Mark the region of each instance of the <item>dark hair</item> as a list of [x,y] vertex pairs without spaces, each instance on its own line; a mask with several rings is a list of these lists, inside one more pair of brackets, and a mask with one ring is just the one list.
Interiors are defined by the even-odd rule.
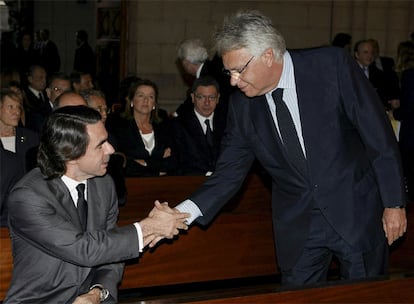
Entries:
[[362,39],[364,40],[360,40],[355,43],[354,48],[354,52],[358,52],[360,45],[365,43],[369,43],[370,42],[366,39]]
[[50,179],[62,176],[66,171],[66,162],[77,159],[85,154],[89,141],[89,136],[86,128],[88,124],[94,124],[102,120],[99,113],[95,110],[86,106],[67,106],[58,109],[51,114],[42,128],[39,149],[37,157],[38,164],[42,173]]
[[192,86],[192,92],[194,93],[200,85],[201,86],[214,86],[217,90],[217,92],[220,92],[220,88],[218,83],[214,77],[207,75],[207,76],[203,76],[195,80]]
[[38,69],[40,69],[45,70],[43,66],[41,65],[33,64],[35,65],[31,65],[28,69],[26,75],[28,76],[32,76],[34,72]]
[[[16,101],[20,101],[20,98],[17,93],[13,91],[9,88],[4,88],[0,89],[0,106],[4,102],[6,97],[8,97]],[[24,101],[22,100],[21,100],[22,102]]]
[[343,48],[347,45],[351,45],[352,36],[350,34],[346,33],[339,33],[335,35],[332,42],[332,46],[335,46]]
[[[150,120],[152,124],[153,122],[158,123],[162,121],[163,120],[159,117],[158,110],[158,99],[159,93],[157,85],[152,81],[148,79],[140,79],[137,81],[132,83],[129,89],[128,93],[128,97],[130,104],[133,100],[135,95],[135,93],[140,86],[147,86],[152,87],[155,93],[155,109],[151,111],[151,116]],[[123,116],[128,119],[133,119],[134,115],[132,110],[129,104],[127,104]]]
[[77,30],[76,36],[77,34],[77,38],[83,42],[89,41],[88,40],[88,35],[86,31],[84,30],[79,30],[78,32]]
[[79,84],[81,81],[81,76],[86,75],[90,75],[90,73],[88,72],[78,71],[74,71],[70,74],[69,78],[70,76],[70,81],[73,83],[71,84],[75,83]]
[[57,73],[53,73],[49,78],[48,76],[48,84],[47,86],[49,89],[53,81],[58,79],[59,80],[65,80],[71,82],[71,80],[67,74],[60,72],[55,72]]

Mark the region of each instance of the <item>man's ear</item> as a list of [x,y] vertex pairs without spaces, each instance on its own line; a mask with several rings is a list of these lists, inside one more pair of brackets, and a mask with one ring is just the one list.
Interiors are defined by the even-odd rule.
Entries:
[[195,97],[194,93],[189,94],[191,95],[192,103],[195,104]]
[[272,64],[274,60],[274,53],[272,48],[268,48],[263,52],[262,57],[265,64],[270,67]]
[[50,88],[46,88],[46,93],[49,99],[51,98],[51,89]]

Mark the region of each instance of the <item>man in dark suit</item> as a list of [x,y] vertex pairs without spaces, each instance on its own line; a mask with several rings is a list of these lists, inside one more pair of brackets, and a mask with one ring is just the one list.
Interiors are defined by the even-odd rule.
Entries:
[[91,74],[93,77],[96,76],[96,58],[95,53],[91,47],[88,42],[88,33],[84,30],[80,30],[76,32],[76,39],[77,49],[75,50],[74,63],[73,67],[75,71],[80,71]]
[[41,43],[40,54],[40,60],[41,64],[45,69],[49,75],[56,73],[60,71],[61,61],[57,45],[50,39],[50,33],[48,29],[42,29],[40,32]]
[[115,189],[112,179],[105,174],[109,159],[114,150],[107,140],[107,133],[98,112],[85,106],[68,106],[57,110],[50,116],[43,129],[38,157],[39,167],[26,174],[15,186],[9,196],[9,225],[13,248],[14,263],[12,280],[4,303],[102,303],[117,303],[117,285],[122,278],[123,268],[121,261],[137,257],[146,245],[153,246],[163,237],[171,238],[187,226],[183,222],[187,215],[174,211],[165,203],[155,202],[155,207],[147,218],[128,226],[117,227],[118,208]]
[[272,179],[272,212],[277,259],[282,275],[282,283],[286,285],[304,285],[326,280],[331,258],[335,254],[341,264],[341,278],[348,279],[372,277],[386,273],[388,245],[403,235],[406,229],[405,201],[400,161],[396,142],[389,122],[375,92],[353,59],[342,49],[334,47],[292,51],[286,51],[284,39],[273,26],[270,19],[255,11],[245,11],[226,18],[222,26],[215,34],[215,47],[222,56],[224,65],[231,78],[231,84],[241,89],[230,97],[227,125],[215,171],[205,184],[176,208],[193,214],[187,222],[209,223],[230,198],[239,190],[252,163],[257,158]]
[[68,76],[62,73],[54,73],[49,77],[48,81],[48,85],[45,91],[46,91],[47,99],[41,101],[41,105],[36,108],[31,109],[27,116],[26,121],[26,126],[31,129],[37,131],[35,132],[40,132],[43,125],[48,116],[52,113],[55,101],[62,93],[66,91],[71,90],[71,82]]
[[194,107],[184,110],[181,115],[173,119],[174,141],[175,142],[173,150],[177,156],[179,173],[185,175],[209,175],[213,172],[218,155],[220,143],[225,129],[225,118],[221,111],[215,111],[220,95],[219,85],[215,79],[209,76],[203,76],[195,80],[192,89],[191,97]]
[[389,101],[399,98],[399,91],[398,78],[396,74],[392,75],[390,71],[386,72],[378,67],[375,63],[376,56],[376,52],[371,41],[369,40],[360,40],[355,44],[354,51],[354,55],[357,62],[360,67],[364,72],[365,76],[367,77],[378,94],[381,100],[384,107],[388,107]]

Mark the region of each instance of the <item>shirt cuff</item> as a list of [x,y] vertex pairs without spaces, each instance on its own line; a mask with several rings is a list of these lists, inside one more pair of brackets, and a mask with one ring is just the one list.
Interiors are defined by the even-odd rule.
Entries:
[[194,220],[200,216],[204,216],[203,215],[201,211],[197,205],[192,201],[188,199],[187,199],[175,207],[175,208],[181,212],[189,213],[191,216],[186,221],[186,222],[189,226]]
[[137,222],[135,223],[134,224],[134,225],[137,231],[138,242],[139,246],[139,252],[143,252],[144,243],[143,240],[143,235],[141,227],[139,223]]

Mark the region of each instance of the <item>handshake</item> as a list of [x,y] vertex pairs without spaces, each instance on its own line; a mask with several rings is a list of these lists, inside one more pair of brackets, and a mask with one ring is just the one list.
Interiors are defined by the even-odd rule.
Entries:
[[179,234],[179,230],[187,230],[189,226],[185,223],[186,219],[190,217],[190,214],[181,212],[175,209],[170,208],[167,202],[161,203],[157,200],[154,204],[154,207],[146,218],[139,222],[143,234],[144,246],[154,247],[161,239],[165,238],[172,239],[174,236]]

